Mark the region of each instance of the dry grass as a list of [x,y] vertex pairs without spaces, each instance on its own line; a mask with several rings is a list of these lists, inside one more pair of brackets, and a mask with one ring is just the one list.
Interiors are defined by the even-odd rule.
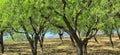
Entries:
[[[109,42],[109,41],[108,37],[103,38],[101,37],[96,38],[98,39],[99,43],[98,45],[92,38],[90,41],[88,45],[88,55],[119,55],[120,53],[120,40],[117,40],[119,39],[115,37],[113,38],[114,44],[115,45],[114,48],[112,48]],[[61,39],[45,39],[44,46],[44,55],[76,55],[76,51],[77,53],[75,46],[74,48],[69,38],[64,38],[63,44],[60,40]],[[3,55],[32,55],[31,50],[29,46],[28,42],[8,42],[10,43],[5,43],[5,54]],[[38,45],[38,55],[40,55],[40,49]]]

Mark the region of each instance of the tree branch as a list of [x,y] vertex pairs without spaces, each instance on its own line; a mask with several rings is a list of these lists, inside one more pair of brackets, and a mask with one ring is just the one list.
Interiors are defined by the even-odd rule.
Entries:
[[32,17],[29,17],[30,23],[31,26],[35,34],[37,34],[35,27],[33,25]]
[[23,23],[23,21],[19,21],[19,23],[25,32],[25,34],[29,42],[32,43],[33,41],[30,37],[26,28]]
[[96,29],[94,35],[93,33],[91,34],[83,40],[84,44],[86,42],[97,34],[98,30],[99,29]]
[[14,32],[19,33],[24,33],[26,32],[22,32],[17,30],[12,27],[11,27]]
[[43,15],[41,15],[42,17],[46,19],[49,23],[56,27],[62,29],[60,28],[65,28],[63,26],[59,25],[56,24],[52,22],[48,19],[50,16],[50,15],[46,17]]
[[77,11],[75,18],[74,16],[74,23],[75,31],[77,31],[77,27],[78,17],[82,12],[82,9],[79,9],[78,13]]
[[54,12],[60,16],[64,16],[63,15],[59,13],[59,12],[55,10]]

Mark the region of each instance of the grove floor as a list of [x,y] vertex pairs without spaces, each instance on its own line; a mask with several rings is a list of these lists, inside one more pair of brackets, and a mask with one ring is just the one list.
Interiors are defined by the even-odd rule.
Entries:
[[[94,41],[94,39],[92,39],[89,41],[88,48],[88,54],[86,55],[120,55],[120,39],[119,41],[118,37],[113,37],[114,47],[115,48],[112,48],[110,42],[109,43],[109,38],[107,37],[97,37],[97,38],[99,42],[99,44]],[[63,38],[63,44],[60,39],[45,39],[43,53],[43,55],[76,55],[76,51],[77,53],[76,49],[72,44],[72,43],[69,38]],[[28,43],[29,42],[6,42],[5,45],[5,54],[3,55],[32,55],[30,47]],[[40,55],[40,48],[38,43],[38,55]]]

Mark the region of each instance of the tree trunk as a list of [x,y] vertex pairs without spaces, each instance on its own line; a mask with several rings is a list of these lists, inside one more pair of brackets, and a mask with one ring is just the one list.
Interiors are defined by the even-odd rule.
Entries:
[[83,51],[86,55],[87,53],[87,48],[88,42],[89,41],[85,42],[84,46],[83,44],[84,50]]
[[35,34],[35,40],[34,38],[35,42],[34,45],[35,47],[34,52],[35,50],[35,55],[37,55],[37,46],[39,38],[39,35],[37,34]]
[[120,41],[120,34],[119,30],[117,30],[117,34],[119,38]]
[[34,47],[33,43],[29,44],[31,45],[32,54],[35,55],[36,55],[35,51],[35,47]]
[[95,42],[99,43],[96,37],[94,35],[94,38]]
[[[83,55],[83,48],[81,47],[83,47],[82,43],[82,39],[79,39],[79,38],[76,33],[76,29],[75,31],[74,29],[70,24],[64,12],[63,16],[62,16],[65,23],[67,27],[68,28],[71,35],[75,41],[76,43],[76,45],[78,49],[78,55]],[[65,13],[66,1],[64,0],[62,0],[63,4],[63,10]]]
[[75,47],[75,42],[71,34],[69,33],[71,32],[65,31],[66,32],[70,35],[70,39],[74,47]]
[[36,55],[35,51],[34,42],[32,39],[28,39],[31,37],[27,37],[28,41],[30,45],[31,49],[33,55]]
[[114,48],[114,45],[112,39],[112,32],[113,26],[111,30],[110,28],[109,36],[110,42],[112,47]]
[[72,32],[71,33],[72,37],[75,41],[77,45],[76,44],[78,51],[78,55],[83,55],[83,41],[80,39],[78,37],[75,31],[74,31]]
[[83,52],[83,45],[79,46],[81,47],[77,47],[77,51],[78,51],[77,55],[84,55]]
[[73,45],[75,48],[75,44],[74,40],[70,34],[70,38]]
[[[63,19],[67,26],[72,37],[75,41],[76,42],[76,46],[77,46],[79,50],[78,51],[78,55],[83,55],[83,49],[82,46],[83,48],[82,44],[82,40],[80,39],[79,38],[76,33],[76,32],[72,27],[66,17],[64,13]],[[63,2],[64,2],[64,1],[63,0]]]
[[62,42],[63,44],[63,38],[62,40],[64,31],[62,31],[62,28],[61,31],[60,29],[58,34],[60,38],[60,39]]
[[41,33],[43,34],[39,37],[39,43],[41,50],[41,55],[43,55],[43,45],[45,33]]
[[112,39],[112,34],[109,34],[109,36],[110,42],[112,47],[114,48],[114,45]]
[[34,42],[26,32],[25,34],[30,45],[31,49],[33,55],[36,55],[35,49]]
[[63,44],[63,40],[62,37],[63,39],[63,34],[59,33],[58,33],[61,41],[62,41]]
[[37,40],[32,41],[34,40],[32,40],[27,38],[29,42],[31,49],[33,55],[37,55],[37,45],[36,42],[37,44]]
[[1,31],[0,34],[0,42],[1,48],[1,52],[4,53],[4,49],[3,38],[4,31]]
[[[27,30],[26,28],[22,21],[21,21],[19,23],[25,32],[24,34],[26,35],[27,39],[29,42],[32,52],[33,55],[37,55],[37,47],[36,46],[37,46],[38,38],[36,38],[38,36],[35,31],[34,31],[35,32],[35,39],[33,40],[29,35],[28,31]],[[34,27],[32,26],[32,27]],[[31,21],[31,20],[30,20]],[[33,29],[34,29],[34,28]]]

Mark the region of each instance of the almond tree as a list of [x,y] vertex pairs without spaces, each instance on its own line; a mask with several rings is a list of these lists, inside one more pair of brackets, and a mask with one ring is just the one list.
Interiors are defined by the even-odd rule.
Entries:
[[3,36],[5,32],[6,28],[7,30],[7,25],[6,24],[8,20],[7,21],[6,17],[7,19],[6,14],[4,10],[4,9],[6,6],[5,7],[5,2],[6,1],[2,0],[0,2],[1,7],[0,5],[0,49],[3,54],[4,52],[4,45]]
[[[101,1],[97,0],[95,1],[91,0],[87,1],[88,0],[66,0],[52,1],[47,0],[43,1],[44,3],[44,7],[47,7],[44,9],[50,12],[46,12],[43,10],[45,13],[45,14],[41,16],[46,17],[45,19],[51,23],[52,25],[58,28],[62,28],[68,32],[69,32],[73,39],[74,39],[77,46],[78,51],[78,55],[83,55],[83,52],[86,52],[87,50],[84,51],[83,47],[87,45],[88,41],[89,40],[96,35],[97,31],[102,29],[102,28],[105,24],[109,24],[111,25],[105,27],[110,27],[106,29],[109,29],[110,32],[109,35],[110,33],[109,37],[110,35],[110,40],[112,39],[111,36],[111,32],[113,31],[110,31],[111,30],[113,30],[113,27],[114,23],[113,22],[114,18],[113,20],[114,15],[116,12],[116,10],[113,10],[112,12],[112,5],[116,5],[116,6],[118,5],[117,0],[116,1],[108,0],[104,1],[106,0],[99,0]],[[77,35],[77,32],[80,32],[82,34],[84,32],[86,37],[84,38],[78,36],[80,35]],[[104,23],[103,21],[108,21],[106,20],[110,21],[108,23],[106,22]],[[52,20],[50,19],[54,20],[52,22],[48,20]],[[114,8],[118,9],[115,7],[114,7]],[[106,15],[107,13],[107,17]],[[110,19],[107,19],[108,18]],[[64,25],[61,25],[62,24]],[[86,50],[86,47],[85,48]]]
[[[45,2],[50,6],[47,6],[48,10],[52,10],[51,11],[50,15],[48,12],[48,16],[49,16],[51,17],[45,19],[48,20],[49,20],[53,18],[54,21],[59,21],[56,23],[60,23],[59,24],[56,24],[56,27],[60,28],[64,28],[63,29],[68,31],[72,37],[74,39],[77,46],[78,51],[78,55],[83,55],[83,47],[88,40],[92,38],[94,36],[95,36],[98,30],[97,26],[96,28],[97,24],[95,22],[92,24],[90,25],[94,25],[90,28],[91,29],[87,31],[90,32],[86,35],[88,35],[87,37],[83,39],[77,35],[77,31],[81,30],[81,29],[85,27],[83,26],[87,26],[85,25],[89,23],[87,22],[91,22],[90,21],[86,19],[91,19],[91,17],[89,18],[90,15],[93,15],[89,12],[90,8],[88,7],[92,6],[92,4],[91,6],[92,2],[91,0],[84,3],[84,0],[83,2],[82,2],[78,0],[73,0],[75,1],[71,0],[68,1],[64,0],[58,1],[54,1],[55,5],[53,7],[51,3],[53,3],[53,1],[50,1],[46,0],[50,3]],[[85,9],[87,8],[85,7],[86,5],[89,9]],[[60,24],[61,24],[61,23],[65,25],[58,25]],[[93,18],[96,20],[98,18]],[[85,22],[86,23],[81,23],[81,22]],[[83,4],[85,5],[84,7]],[[53,25],[55,26],[55,24]]]
[[[8,24],[10,28],[14,31],[18,33],[22,33],[26,35],[26,39],[27,38],[31,48],[31,50],[33,54],[33,55],[37,55],[37,47],[39,41],[40,43],[41,52],[42,50],[43,52],[43,46],[44,36],[47,31],[49,26],[48,27],[48,22],[46,22],[46,20],[40,16],[41,12],[39,11],[43,8],[39,7],[42,5],[40,5],[41,1],[37,0],[36,1],[32,0],[23,0],[25,1],[21,0],[22,1],[17,0],[13,0],[9,1],[8,0],[5,2],[9,5],[7,5],[9,9],[10,10],[5,10],[8,11],[9,11],[7,15],[9,15],[7,18],[7,20],[11,20],[10,19],[13,21]],[[42,55],[42,51],[41,53]]]

